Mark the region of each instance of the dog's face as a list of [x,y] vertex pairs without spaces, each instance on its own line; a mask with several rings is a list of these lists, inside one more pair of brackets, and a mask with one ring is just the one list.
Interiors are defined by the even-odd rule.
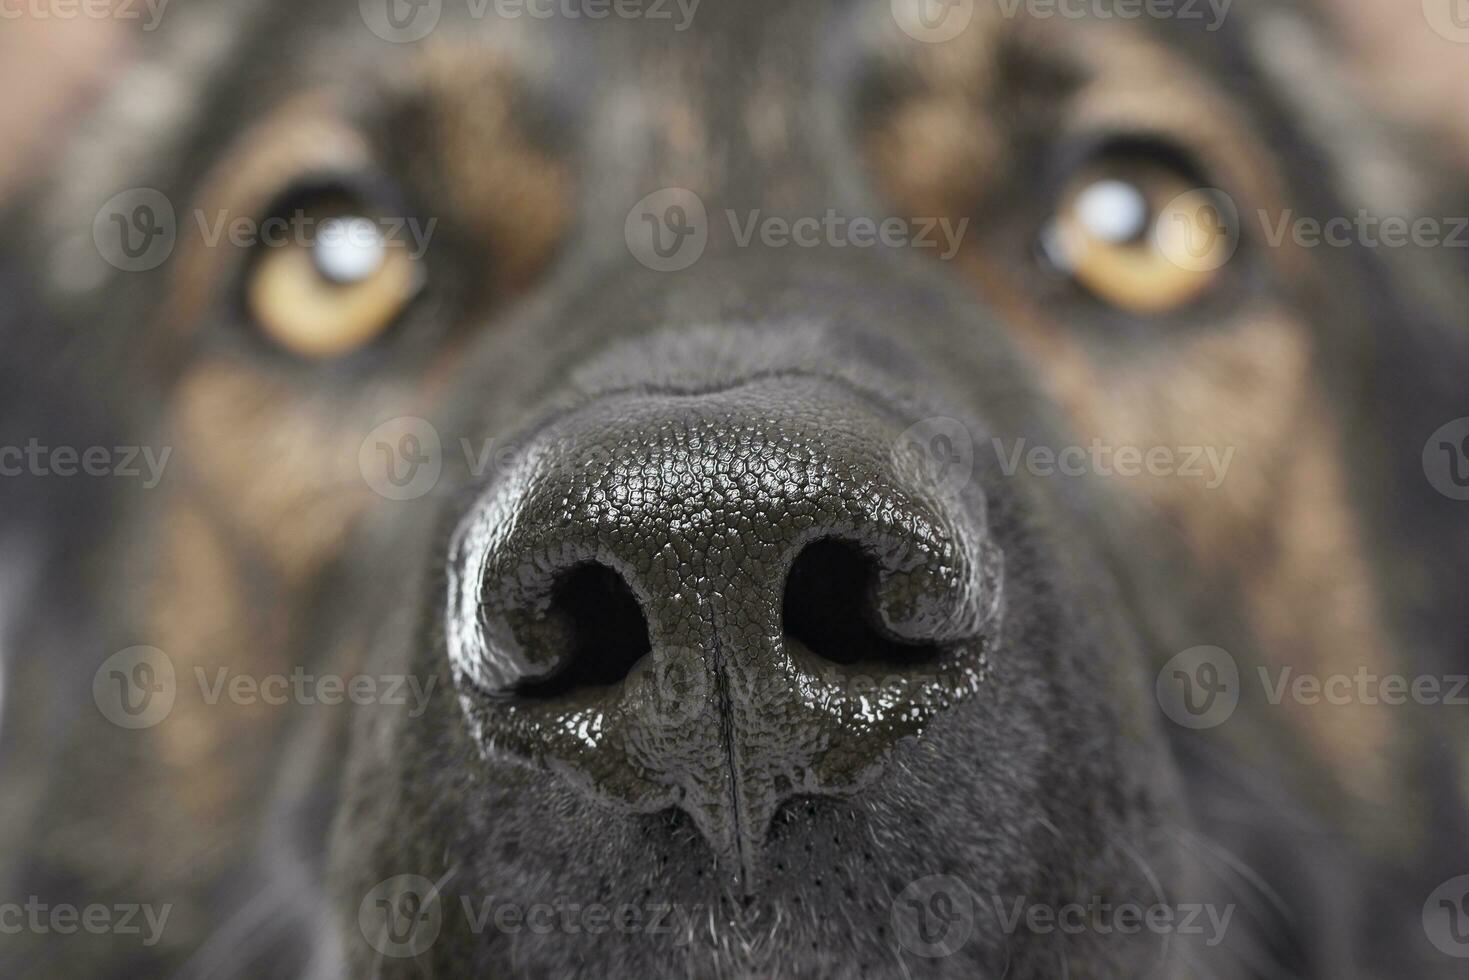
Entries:
[[[1463,532],[1417,462],[1464,361],[1431,312],[1455,286],[1441,253],[1310,247],[1270,234],[1281,217],[1355,215],[1365,136],[1335,138],[1330,79],[1291,68],[1318,51],[1300,15],[1251,7],[1227,20],[1039,17],[993,5],[710,3],[596,17],[476,15],[475,5],[227,5],[179,12],[28,216],[11,261],[43,272],[45,402],[67,379],[90,387],[70,426],[171,453],[154,486],[26,504],[73,526],[51,564],[73,587],[71,622],[34,624],[35,644],[81,664],[15,669],[72,709],[59,753],[69,775],[36,799],[37,883],[178,905],[158,948],[69,954],[81,963],[185,962],[206,972],[312,966],[357,975],[561,975],[1356,976],[1376,962],[1446,968],[1410,929],[1442,869],[1429,860],[1464,795],[1450,775],[1430,794],[1424,770],[1463,765],[1437,734],[1443,714],[1264,697],[1250,677],[1440,671],[1464,633],[1448,600],[1463,563],[1443,546]],[[173,670],[167,714],[122,735],[88,700],[98,663],[138,643],[116,673],[126,685]],[[1048,928],[1012,911],[1096,906],[1201,911],[1198,929]],[[300,674],[358,677],[378,686],[334,709],[311,687],[286,701],[204,696],[220,682]],[[20,705],[5,722],[39,740],[56,722]],[[82,832],[127,841],[128,854],[75,846]]]

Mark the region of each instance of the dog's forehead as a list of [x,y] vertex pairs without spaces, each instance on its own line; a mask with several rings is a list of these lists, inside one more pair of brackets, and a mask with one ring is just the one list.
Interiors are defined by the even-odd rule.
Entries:
[[[925,0],[861,0],[851,3],[719,3],[696,0],[430,0],[415,4],[381,0],[301,6],[270,0],[236,3],[200,3],[181,9],[143,40],[143,57],[112,91],[54,183],[61,194],[86,198],[47,209],[61,215],[94,213],[99,189],[156,181],[160,166],[196,173],[209,161],[183,157],[179,142],[192,140],[202,155],[217,151],[227,135],[305,90],[349,92],[365,117],[388,109],[378,95],[406,78],[419,81],[430,99],[473,113],[477,97],[510,98],[538,124],[561,132],[570,144],[601,138],[585,152],[603,170],[615,165],[644,170],[656,186],[696,182],[716,188],[732,179],[771,202],[823,191],[834,175],[817,165],[833,155],[842,164],[845,116],[875,74],[917,84],[995,85],[1006,67],[995,54],[1005,38],[1025,35],[1025,45],[1067,62],[1086,49],[1109,51],[1110,43],[1053,43],[1100,25],[1150,48],[1167,49],[1152,25],[1114,18],[1029,16],[1026,4],[958,4],[968,14],[958,35],[938,42],[921,31]],[[486,88],[479,64],[503,67],[497,89]],[[1187,34],[1207,30],[1203,21],[1173,25]],[[1209,69],[1185,57],[1190,74],[1203,77]]]

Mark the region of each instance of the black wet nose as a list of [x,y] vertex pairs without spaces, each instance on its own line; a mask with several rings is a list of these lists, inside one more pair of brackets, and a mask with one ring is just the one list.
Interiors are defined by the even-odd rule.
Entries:
[[986,677],[986,645],[1001,611],[1000,553],[987,536],[979,488],[940,478],[901,440],[905,420],[843,386],[804,378],[772,378],[699,395],[641,394],[600,401],[543,427],[465,515],[453,538],[447,627],[450,658],[475,732],[486,752],[546,766],[607,802],[645,812],[673,805],[687,809],[720,856],[748,872],[779,804],[793,796],[849,794],[874,775],[898,739],[918,733],[936,714],[972,695]]

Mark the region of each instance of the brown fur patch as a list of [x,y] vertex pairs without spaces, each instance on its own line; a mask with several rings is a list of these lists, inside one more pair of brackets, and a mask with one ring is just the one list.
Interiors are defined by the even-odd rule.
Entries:
[[[1058,330],[1020,335],[1035,356],[1040,376],[1066,410],[1082,440],[1098,439],[1109,446],[1202,446],[1235,453],[1227,474],[1216,489],[1180,475],[1115,479],[1129,492],[1140,494],[1181,537],[1204,571],[1238,583],[1269,664],[1315,675],[1352,674],[1360,665],[1380,676],[1394,668],[1359,525],[1348,503],[1340,434],[1312,376],[1312,354],[1304,328],[1282,316],[1263,316],[1174,345],[1158,356],[1104,367]],[[1382,705],[1300,705],[1287,698],[1281,708],[1310,742],[1314,756],[1328,762],[1342,784],[1364,800],[1393,800],[1392,724]]]
[[522,285],[545,263],[563,236],[572,213],[573,181],[565,163],[531,141],[516,119],[515,104],[520,85],[514,66],[477,46],[429,46],[411,68],[407,83],[422,94],[434,151],[429,164],[448,190],[466,223],[492,247],[495,261],[489,275],[504,289]]

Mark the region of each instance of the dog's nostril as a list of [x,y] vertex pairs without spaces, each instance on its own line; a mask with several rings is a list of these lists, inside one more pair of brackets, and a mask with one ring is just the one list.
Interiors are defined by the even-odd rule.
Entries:
[[526,697],[553,698],[579,688],[613,685],[627,676],[636,662],[651,650],[647,621],[640,605],[624,578],[610,567],[596,563],[585,563],[570,570],[554,585],[546,617],[533,642],[556,645],[559,649],[537,651],[540,660],[558,665],[550,674],[520,683],[516,693]]
[[939,656],[940,648],[936,644],[900,642],[878,629],[874,595],[878,571],[877,562],[852,543],[835,539],[822,539],[805,547],[792,565],[784,590],[782,621],[784,637],[801,643],[813,654],[845,666],[864,661],[906,665],[928,661]]

